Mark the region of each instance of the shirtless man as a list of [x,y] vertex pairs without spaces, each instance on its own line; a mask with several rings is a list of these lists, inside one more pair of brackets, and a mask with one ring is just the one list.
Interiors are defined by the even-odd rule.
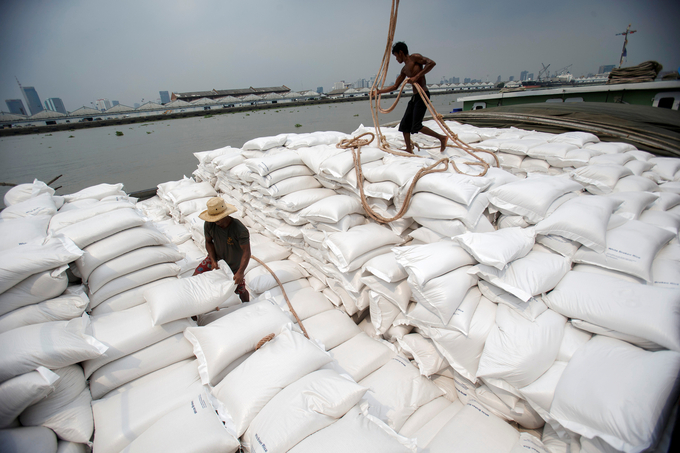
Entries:
[[[396,90],[406,78],[408,83],[420,85],[429,99],[430,94],[427,89],[425,75],[437,64],[432,60],[419,54],[409,54],[407,45],[403,42],[397,42],[392,49],[392,53],[395,57],[397,62],[404,65],[393,86],[377,90],[377,94],[383,94]],[[414,87],[414,93],[408,104],[399,128],[404,136],[407,152],[413,153],[410,135],[419,132],[438,139],[441,143],[440,152],[445,151],[448,137],[437,133],[421,123],[428,108]]]

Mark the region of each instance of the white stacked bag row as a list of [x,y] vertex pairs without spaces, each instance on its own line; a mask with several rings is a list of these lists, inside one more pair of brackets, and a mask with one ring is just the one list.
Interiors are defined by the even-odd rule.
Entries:
[[[100,184],[70,195],[56,196],[54,190],[39,181],[12,188],[5,196],[5,209],[0,213],[3,242],[0,257],[0,341],[1,357],[0,398],[2,410],[0,440],[3,451],[82,451],[88,451],[94,428],[91,402],[109,390],[149,372],[143,357],[131,358],[130,354],[158,343],[178,333],[175,342],[146,355],[146,361],[160,362],[152,371],[173,362],[170,357],[181,343],[183,328],[193,323],[188,320],[153,330],[143,296],[144,289],[177,278],[184,256],[136,207],[136,200],[122,192],[122,184]],[[192,355],[188,346],[178,361]],[[115,366],[121,358],[128,366]]]
[[[612,403],[580,397],[576,413],[551,415],[551,403],[560,375],[578,348],[603,341],[602,335],[624,341],[655,358],[669,368],[657,371],[659,376],[676,376],[677,290],[680,279],[677,244],[679,197],[675,175],[680,168],[678,159],[658,158],[623,143],[599,143],[595,136],[586,133],[546,134],[518,130],[482,129],[450,123],[465,141],[496,143],[519,156],[522,146],[587,150],[589,159],[570,168],[543,160],[546,172],[501,164],[512,173],[491,168],[485,177],[473,178],[450,172],[427,175],[417,183],[411,205],[404,218],[385,227],[368,220],[361,206],[351,152],[326,145],[288,149],[281,136],[260,138],[246,144],[239,160],[233,150],[216,176],[216,187],[221,196],[238,206],[248,227],[291,249],[290,263],[277,264],[293,292],[309,287],[355,318],[370,336],[387,338],[436,383],[475,400],[494,415],[529,429],[543,429],[546,442],[585,451],[641,451],[656,441],[669,416],[665,403],[674,401],[674,381],[663,381],[666,390],[645,402],[654,429],[636,433],[636,422],[624,422],[620,408],[613,423],[618,432],[608,433],[593,419]],[[371,208],[385,217],[395,213],[416,170],[435,160],[397,158],[370,147],[362,148],[364,187]],[[626,274],[636,276],[633,295],[623,301],[613,289]],[[612,362],[592,386],[592,392],[601,396],[609,374],[620,372]],[[255,297],[269,298],[273,295],[257,285],[254,272],[245,278]],[[550,295],[565,287],[577,292],[569,302],[551,302]],[[462,162],[472,160],[459,150],[446,150],[462,170],[474,172]],[[634,301],[651,299],[641,314],[630,308]],[[646,380],[639,376],[631,378],[626,394]],[[573,379],[585,379],[588,365],[580,364]],[[558,392],[556,401],[572,401],[576,395]],[[614,269],[617,280],[607,283],[606,269]],[[389,140],[395,141],[395,130],[384,130]],[[600,285],[601,295],[592,297],[592,287]],[[307,178],[303,166],[312,171],[315,182]],[[654,285],[672,289],[655,293]],[[541,395],[530,397],[532,384]],[[273,145],[258,157],[258,148]],[[628,308],[624,311],[604,295]],[[581,300],[588,295],[600,304]],[[414,242],[394,248],[411,237]],[[612,304],[603,314],[601,304]]]
[[[200,163],[194,177],[161,184],[156,198],[136,204],[187,257],[176,273],[188,277],[139,281],[102,301],[96,295],[116,278],[85,294],[96,301],[89,331],[106,352],[78,360],[94,401],[94,451],[236,451],[241,444],[247,451],[406,451],[517,452],[525,450],[585,452],[642,451],[658,442],[677,398],[678,352],[678,204],[675,159],[656,161],[646,152],[628,149],[622,144],[598,144],[613,161],[558,167],[544,159],[546,171],[517,168],[492,169],[483,177],[467,177],[450,170],[421,178],[405,217],[383,226],[370,220],[361,202],[352,153],[334,146],[345,134],[326,132],[257,138],[240,149],[224,148],[195,154]],[[239,208],[238,216],[250,229],[252,255],[265,262],[281,282],[303,326],[297,325],[280,288],[267,269],[252,259],[245,276],[252,303],[240,304],[228,266],[190,278],[189,249],[195,264],[205,257],[202,220],[196,218],[214,193]],[[379,151],[373,142],[360,153],[370,209],[387,218],[396,213],[417,170],[441,157],[401,158]],[[595,146],[596,137],[581,133],[553,135],[510,129],[475,128],[451,122],[449,126],[465,141],[500,145],[512,141],[547,145],[578,140],[577,150]],[[83,267],[87,280],[102,265],[124,255],[128,240],[118,240],[93,255],[109,251],[96,267]],[[480,172],[463,151],[447,149],[457,167],[471,174]],[[401,133],[384,128],[389,143],[399,145]],[[48,381],[34,366],[23,373]],[[261,338],[272,334],[275,338],[256,350]],[[100,280],[122,267],[113,263]],[[617,157],[625,153],[643,165]],[[627,401],[639,409],[632,415]]]

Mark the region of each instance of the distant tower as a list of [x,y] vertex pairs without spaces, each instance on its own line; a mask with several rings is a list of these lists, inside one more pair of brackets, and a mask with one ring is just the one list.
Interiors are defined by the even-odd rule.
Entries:
[[8,99],[10,100],[5,100],[5,101],[10,113],[14,114],[27,115],[26,110],[21,99]]
[[169,93],[168,91],[159,91],[160,96],[161,104],[166,104],[170,102],[170,98]]
[[22,87],[20,83],[17,78],[18,84],[26,102],[31,115],[34,115],[44,110],[41,102],[37,92],[34,87]]
[[528,72],[528,71],[524,70],[526,71],[521,71],[520,80],[523,81],[527,80]]
[[45,101],[45,108],[48,110],[54,111],[65,114],[69,113],[66,110],[62,100],[59,98],[50,98]]

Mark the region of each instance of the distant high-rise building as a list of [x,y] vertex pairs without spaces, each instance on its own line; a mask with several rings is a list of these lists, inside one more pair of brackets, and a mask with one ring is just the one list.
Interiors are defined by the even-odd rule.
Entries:
[[528,71],[524,70],[526,71],[521,71],[520,77],[520,81],[524,81],[527,80],[528,72]]
[[50,98],[45,101],[45,109],[65,114],[69,113],[66,110],[62,100],[59,98]]
[[111,103],[109,100],[105,98],[106,99],[98,99],[96,102],[96,108],[102,112],[112,107]]
[[615,67],[615,65],[603,65],[599,67],[599,69],[598,73],[601,74],[607,73],[612,71]]
[[469,78],[464,78],[463,84],[464,83],[470,83],[471,79]]
[[510,76],[509,79],[509,81],[514,81],[514,76]]
[[496,83],[500,83],[501,81],[501,75],[498,75],[496,82]]
[[119,105],[119,101],[115,100],[112,100],[111,102],[113,107],[114,106]]
[[533,80],[534,78],[534,73],[529,73],[528,76],[528,80]]
[[169,93],[168,91],[159,91],[160,95],[161,104],[166,104],[170,102],[170,98]]
[[23,103],[21,99],[8,99],[10,100],[5,100],[5,101],[10,113],[14,114],[27,115],[26,109],[24,107]]
[[44,110],[38,94],[34,87],[21,87],[21,89],[31,115],[34,115]]
[[317,87],[316,91],[318,94],[322,94],[323,92],[323,87]]

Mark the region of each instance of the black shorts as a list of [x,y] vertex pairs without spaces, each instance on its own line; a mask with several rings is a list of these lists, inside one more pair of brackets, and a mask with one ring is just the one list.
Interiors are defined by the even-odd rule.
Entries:
[[[422,121],[427,110],[427,106],[426,105],[420,96],[420,94],[416,92],[411,98],[407,106],[406,110],[399,126],[399,131],[405,133],[418,133],[423,127]],[[429,100],[430,96],[429,91],[424,91]]]

